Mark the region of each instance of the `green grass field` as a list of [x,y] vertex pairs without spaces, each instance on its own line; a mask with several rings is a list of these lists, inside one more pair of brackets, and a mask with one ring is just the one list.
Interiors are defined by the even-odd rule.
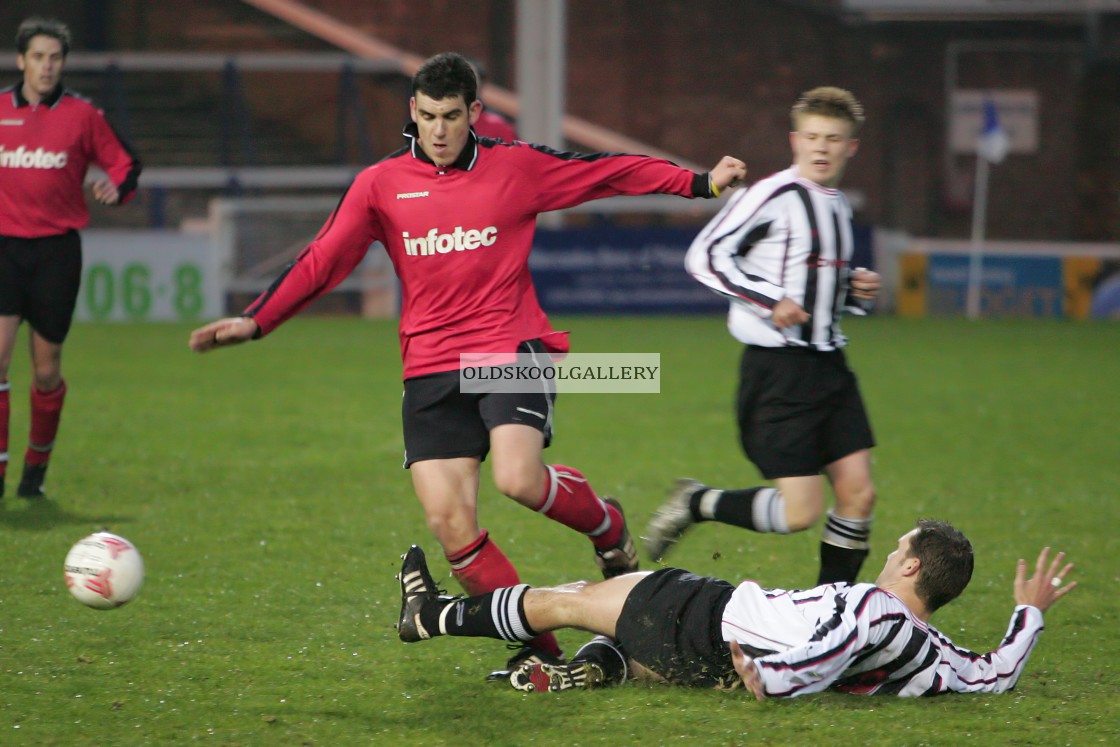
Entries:
[[[850,361],[859,375],[876,430],[875,470],[880,499],[865,580],[873,580],[896,538],[923,515],[951,519],[971,537],[978,555],[975,578],[961,599],[935,615],[934,623],[958,644],[986,652],[1000,641],[1011,613],[1014,563],[1049,544],[1070,553],[1081,588],[1057,605],[1018,689],[1004,696],[951,696],[920,701],[832,694],[760,703],[732,694],[632,684],[612,690],[529,697],[482,679],[508,655],[500,641],[448,638],[406,646],[396,639],[399,555],[414,541],[428,549],[436,577],[448,576],[401,465],[399,364],[394,324],[350,319],[296,319],[265,341],[200,357],[187,352],[187,326],[78,325],[66,347],[67,409],[47,484],[52,501],[33,505],[13,496],[26,437],[28,370],[23,339],[13,366],[12,464],[0,518],[0,745],[219,745],[1075,745],[1119,743],[1120,562],[1120,325],[1014,321],[912,321],[876,318],[847,322]],[[741,488],[759,480],[738,449],[731,408],[738,352],[719,318],[587,318],[558,319],[579,352],[660,352],[663,370],[661,395],[561,397],[551,460],[579,466],[599,490],[623,499],[636,535],[678,475]],[[692,531],[670,561],[700,573],[797,588],[816,579],[818,528],[788,537],[763,536],[715,524]],[[597,575],[588,541],[497,495],[484,474],[481,518],[529,583],[548,584]],[[147,583],[134,603],[109,613],[86,609],[69,596],[62,582],[62,561],[73,541],[104,526],[135,541],[147,561]],[[566,631],[560,640],[572,651],[586,636]]]

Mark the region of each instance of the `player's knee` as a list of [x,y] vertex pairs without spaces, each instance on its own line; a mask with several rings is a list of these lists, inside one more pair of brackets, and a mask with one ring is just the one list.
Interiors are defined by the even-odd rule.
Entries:
[[837,494],[837,507],[845,516],[853,516],[870,517],[873,511],[877,496],[873,483],[868,482],[853,489],[846,490]]
[[51,367],[37,367],[33,372],[33,385],[41,392],[50,392],[55,390],[61,382],[61,373],[57,368]]
[[34,385],[37,390],[41,392],[52,392],[57,389],[61,381],[59,377],[34,377]]
[[429,511],[426,515],[426,523],[430,532],[441,545],[445,552],[454,552],[468,545],[477,538],[476,522],[474,517],[467,518],[454,511]]
[[503,494],[521,503],[532,506],[540,501],[543,492],[544,478],[544,468],[536,469],[515,468],[505,469],[500,469],[496,467],[493,475],[496,487]]

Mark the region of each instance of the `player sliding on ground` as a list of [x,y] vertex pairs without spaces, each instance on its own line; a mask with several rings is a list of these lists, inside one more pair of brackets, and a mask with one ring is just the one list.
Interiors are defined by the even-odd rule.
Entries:
[[803,695],[831,688],[853,693],[922,696],[953,692],[1003,692],[1014,688],[1043,628],[1043,612],[1078,585],[1063,583],[1073,567],[1060,552],[1050,561],[1048,547],[1039,553],[1032,578],[1026,579],[1026,562],[1019,560],[1014,585],[1015,608],[1005,637],[997,649],[982,655],[958,647],[927,621],[934,611],[958,596],[968,584],[973,570],[973,549],[966,536],[946,522],[924,519],[900,539],[874,584],[832,583],[801,591],[770,589],[749,580],[738,585],[673,568],[626,574],[599,583],[580,582],[547,589],[520,585],[469,598],[443,597],[429,574],[421,548],[413,546],[405,556],[401,571],[402,606],[398,632],[402,641],[413,642],[441,635],[486,637],[525,642],[540,632],[569,627],[600,634],[565,665],[537,664],[517,668],[509,678],[514,689],[542,692],[621,683],[629,678],[648,676],[681,685],[728,689],[743,686],[757,698]]

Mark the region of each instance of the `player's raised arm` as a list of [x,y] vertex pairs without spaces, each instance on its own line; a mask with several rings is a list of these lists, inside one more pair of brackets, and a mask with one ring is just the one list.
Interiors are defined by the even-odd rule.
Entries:
[[1005,637],[995,650],[982,655],[972,654],[954,647],[946,648],[947,654],[953,657],[948,675],[942,682],[942,691],[1002,693],[1012,690],[1016,685],[1038,640],[1043,627],[1043,613],[1056,601],[1077,587],[1076,582],[1064,585],[1064,579],[1073,568],[1072,562],[1064,565],[1065,553],[1058,553],[1051,562],[1048,547],[1041,551],[1036,561],[1034,574],[1030,579],[1026,579],[1026,562],[1020,558],[1017,565],[1014,587],[1014,596],[1017,607],[1011,617]]

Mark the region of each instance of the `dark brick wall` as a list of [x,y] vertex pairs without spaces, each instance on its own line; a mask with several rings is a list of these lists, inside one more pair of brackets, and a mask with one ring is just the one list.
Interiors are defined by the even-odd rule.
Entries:
[[[568,0],[568,108],[574,114],[706,165],[727,152],[744,157],[758,178],[788,164],[788,108],[799,92],[822,83],[850,87],[863,102],[868,113],[861,149],[844,183],[867,198],[859,213],[863,221],[932,236],[968,236],[973,157],[945,158],[945,60],[950,44],[1000,41],[1024,45],[1018,50],[961,53],[959,84],[969,88],[1029,88],[1039,92],[1041,149],[1034,155],[1013,155],[992,171],[988,231],[992,238],[1120,240],[1120,109],[1115,102],[1120,79],[1120,16],[1111,13],[1093,28],[1070,22],[858,24],[827,11],[831,3],[790,0]],[[487,62],[494,83],[513,87],[514,0],[384,0],[354,3],[350,0],[304,0],[397,47],[425,56],[451,48]],[[111,43],[126,49],[327,49],[324,44],[234,0],[192,0],[170,13],[167,5],[135,0],[102,0],[113,18]],[[286,83],[274,76],[263,82],[247,81],[253,112],[318,139],[334,137],[334,120],[323,116],[337,101],[330,83],[295,76]],[[381,153],[393,148],[406,110],[404,81],[367,81],[362,91],[374,140]],[[77,45],[87,21],[84,2],[37,3],[79,16]],[[18,4],[3,3],[0,21],[16,22]]]
[[[799,92],[822,83],[850,87],[864,103],[868,119],[860,152],[850,169],[844,186],[866,196],[860,219],[925,235],[967,236],[970,228],[973,157],[953,157],[949,174],[943,145],[946,131],[945,51],[954,43],[1007,42],[1024,45],[1019,51],[983,51],[959,55],[961,88],[1034,88],[1040,99],[1040,148],[1036,154],[1011,156],[991,173],[988,232],[990,237],[1047,239],[1120,238],[1113,213],[1120,196],[1120,180],[1082,154],[1089,119],[1095,132],[1116,135],[1117,109],[1084,101],[1087,51],[1083,26],[1063,22],[854,24],[819,8],[828,4],[767,0],[569,0],[567,109],[572,113],[706,165],[727,152],[744,157],[758,177],[788,164],[788,108]],[[513,84],[513,3],[507,0],[460,3],[436,0],[420,5],[400,0],[364,4],[351,11],[348,0],[311,0],[310,4],[348,18],[371,33],[423,55],[453,48],[489,61],[495,83]],[[1099,53],[1116,55],[1116,18],[1107,18],[1097,30]],[[1114,68],[1098,68],[1091,82],[1094,92],[1116,85]]]

